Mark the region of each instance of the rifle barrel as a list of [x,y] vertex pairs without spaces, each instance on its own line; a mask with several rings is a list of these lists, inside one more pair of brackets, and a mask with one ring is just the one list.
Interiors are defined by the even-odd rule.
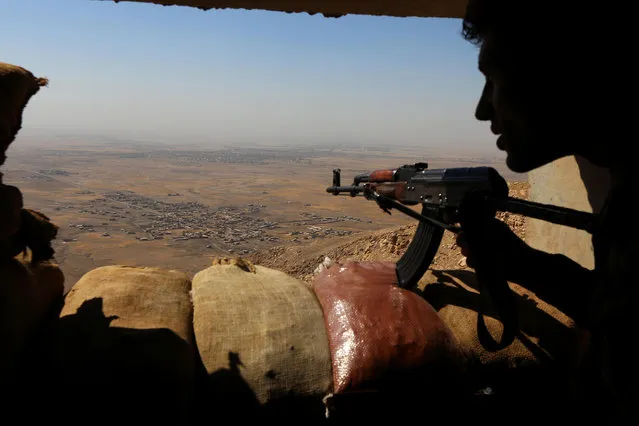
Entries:
[[365,188],[362,186],[356,186],[332,186],[327,188],[326,191],[331,194],[336,195],[347,194],[353,196],[364,192]]

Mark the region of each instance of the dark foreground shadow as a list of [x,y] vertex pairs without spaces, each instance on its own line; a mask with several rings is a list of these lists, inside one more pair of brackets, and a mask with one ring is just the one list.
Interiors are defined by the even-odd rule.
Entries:
[[[554,409],[553,400],[557,401],[550,381],[546,382],[539,376],[537,382],[545,386],[524,387],[517,393],[489,393],[468,384],[477,377],[456,376],[405,377],[406,386],[388,386],[381,391],[338,396],[328,403],[333,409],[333,416],[327,420],[321,397],[290,394],[286,395],[272,395],[271,401],[260,405],[254,391],[242,376],[242,353],[228,352],[228,366],[208,375],[195,347],[167,329],[136,329],[111,326],[115,318],[104,315],[101,298],[85,301],[76,313],[51,322],[25,358],[19,375],[21,379],[4,399],[3,415],[30,424],[40,423],[131,425],[155,424],[168,425],[204,425],[222,423],[240,424],[257,420],[275,421],[279,424],[346,424],[383,421],[458,422],[471,421],[475,424],[510,424],[523,419],[532,424],[535,417],[558,421],[562,415],[546,416]],[[434,285],[423,295],[439,309],[447,304],[458,304],[472,308],[479,302],[460,288],[445,288]]]
[[[495,410],[495,417],[519,405],[520,411],[513,414],[520,415],[526,413],[522,419],[529,421],[546,417],[555,421],[591,420],[596,415],[594,410],[587,414],[581,407],[590,401],[603,407],[601,396],[593,393],[592,371],[582,367],[580,377],[574,376],[576,366],[570,366],[576,347],[581,344],[584,337],[583,331],[568,326],[541,308],[536,300],[515,293],[515,302],[518,308],[520,332],[516,339],[536,357],[537,362],[524,364],[514,368],[508,368],[498,363],[491,365],[472,364],[473,371],[468,380],[475,382],[478,388],[489,387],[495,394],[475,399],[468,405],[479,412],[485,409]],[[480,296],[455,281],[460,280],[465,286],[478,291],[479,287],[474,272],[462,270],[431,271],[439,281],[427,285],[418,293],[438,311],[448,306],[455,306],[478,312],[480,308]],[[488,310],[485,315],[496,316],[496,312]],[[571,387],[576,386],[582,388],[576,393]],[[476,334],[476,323],[472,321],[473,330]],[[483,401],[480,407],[475,406],[477,401]]]
[[[272,395],[272,400],[261,405],[252,389],[242,376],[243,367],[240,354],[228,352],[229,366],[211,373],[208,378],[208,391],[202,394],[208,402],[201,401],[201,408],[216,414],[218,420],[224,419],[233,423],[242,424],[276,422],[280,424],[342,424],[347,425],[370,423],[408,421],[430,422],[435,421],[472,421],[476,424],[500,424],[489,416],[490,422],[485,422],[476,416],[483,410],[484,414],[495,409],[496,405],[491,405],[491,399],[470,391],[469,387],[463,382],[464,376],[443,371],[427,374],[412,373],[403,377],[394,377],[386,383],[378,383],[376,391],[356,392],[328,397],[325,404],[319,396],[287,395]],[[502,406],[501,411],[505,413],[508,409]]]
[[31,346],[31,354],[23,363],[21,375],[22,379],[11,399],[11,410],[21,421],[71,424],[190,424],[192,420],[195,386],[198,369],[194,347],[168,329],[136,329],[110,326],[115,317],[105,317],[102,308],[102,298],[85,301],[75,314],[60,318],[41,333],[38,343]]
[[[576,330],[566,325],[542,309],[534,299],[513,293],[519,316],[520,332],[518,336],[519,341],[523,344],[542,362],[552,363],[556,359],[562,360],[569,356],[568,354],[572,349],[572,341],[577,338]],[[474,273],[466,270],[452,270],[438,271],[431,271],[437,278],[439,282],[427,284],[420,294],[438,311],[449,305],[456,306],[479,312],[481,300],[479,295],[468,290],[457,283],[453,278],[457,279],[472,289],[479,291],[479,287]],[[533,343],[525,335],[539,339],[537,344]],[[487,315],[496,316],[496,312],[488,310]]]
[[[247,424],[244,422],[265,421],[287,422],[299,424],[317,424],[326,422],[324,404],[320,395],[302,395],[291,389],[289,393],[272,393],[269,397],[269,401],[260,404],[255,392],[242,376],[243,365],[240,353],[228,352],[229,367],[219,369],[209,375],[198,399],[199,416],[204,417],[206,412],[215,413],[218,418],[231,420],[240,424]],[[271,379],[272,372],[266,372],[265,380]]]

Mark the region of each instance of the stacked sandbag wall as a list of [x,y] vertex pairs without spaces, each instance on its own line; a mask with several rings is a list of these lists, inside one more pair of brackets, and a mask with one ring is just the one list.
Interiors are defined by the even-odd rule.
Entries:
[[[0,168],[0,386],[3,390],[3,416],[8,419],[12,413],[23,413],[25,404],[30,408],[37,399],[39,378],[42,377],[40,368],[39,343],[49,324],[55,321],[62,302],[64,283],[64,274],[52,260],[53,252],[51,244],[57,233],[57,228],[46,216],[25,207],[23,198],[19,189],[6,183]],[[49,82],[45,79],[37,77],[22,67],[0,62],[0,166],[4,165],[7,151],[21,128],[24,109],[35,94]]]
[[136,422],[188,424],[192,421],[197,365],[197,351],[194,344],[192,329],[192,306],[190,298],[191,283],[186,274],[178,271],[117,265],[97,268],[84,275],[67,294],[58,322],[49,339],[47,364],[50,374],[49,386],[56,386],[60,397],[55,403],[72,403],[77,409],[65,415],[65,420],[76,424],[96,412],[102,412],[102,420]]

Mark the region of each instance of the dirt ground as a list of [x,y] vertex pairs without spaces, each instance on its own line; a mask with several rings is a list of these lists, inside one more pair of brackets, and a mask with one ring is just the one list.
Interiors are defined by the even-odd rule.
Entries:
[[[210,265],[212,258],[222,256],[244,256],[302,277],[309,275],[326,255],[336,260],[349,256],[356,258],[393,258],[399,256],[414,232],[414,220],[398,212],[386,216],[374,202],[327,194],[326,187],[332,184],[332,169],[342,169],[342,184],[349,184],[356,174],[383,168],[392,168],[416,162],[428,162],[430,168],[493,166],[507,179],[519,178],[505,169],[501,158],[464,152],[444,152],[418,147],[392,150],[388,147],[314,146],[274,147],[265,146],[233,147],[176,146],[105,140],[55,139],[37,142],[22,140],[8,151],[9,159],[3,167],[4,181],[21,189],[27,207],[43,212],[61,228],[54,244],[57,261],[64,270],[67,290],[85,273],[99,266],[122,264],[133,266],[155,266],[181,270],[191,276]],[[452,236],[446,235],[435,265],[457,264],[459,259],[453,247]]]

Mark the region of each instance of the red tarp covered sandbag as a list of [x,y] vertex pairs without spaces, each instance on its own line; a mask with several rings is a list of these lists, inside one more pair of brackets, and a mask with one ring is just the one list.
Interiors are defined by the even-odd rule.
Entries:
[[415,293],[400,288],[396,286],[395,264],[391,262],[349,262],[342,265],[338,264],[322,272],[313,282],[313,288],[323,308],[332,358],[335,394],[353,391],[410,388],[413,384],[418,387],[444,385],[455,374],[463,370],[465,358],[453,333],[441,320],[431,305]]

